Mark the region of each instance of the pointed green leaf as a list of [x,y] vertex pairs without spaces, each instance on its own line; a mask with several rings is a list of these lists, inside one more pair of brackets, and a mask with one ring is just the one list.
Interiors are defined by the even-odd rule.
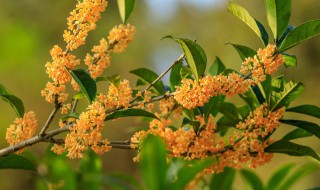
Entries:
[[230,119],[234,121],[239,122],[240,120],[240,114],[238,110],[234,104],[226,102],[219,102],[216,106],[216,108],[219,112],[223,114]]
[[243,62],[246,58],[250,57],[254,57],[257,53],[256,51],[246,46],[240,45],[238,44],[226,43],[231,45],[235,48]]
[[151,118],[158,119],[155,115],[147,111],[141,109],[129,108],[130,109],[120,110],[116,111],[106,116],[105,121],[114,119],[123,117],[138,116]]
[[95,100],[97,89],[95,81],[91,77],[86,71],[82,69],[70,70],[67,69],[69,73],[70,73],[72,77],[79,86],[81,90],[86,96],[90,103]]
[[285,84],[284,83],[284,87],[283,91],[279,92],[272,92],[270,99],[271,110],[276,110],[284,106],[286,107],[295,99],[304,91],[304,87],[302,83],[301,82],[295,83],[291,81]]
[[318,118],[320,118],[320,107],[319,107],[315,105],[302,105],[298,106],[286,109],[286,111],[291,112],[299,113],[304,114]]
[[260,105],[266,102],[266,100],[262,92],[263,92],[263,89],[259,86],[261,85],[254,85],[256,86],[251,86],[251,88],[253,92],[257,98],[257,101],[258,99]]
[[282,54],[282,57],[286,59],[285,60],[284,64],[286,68],[290,67],[294,67],[297,66],[297,59],[295,55]]
[[289,172],[294,168],[295,164],[287,164],[283,166],[282,166],[274,172],[273,173],[268,181],[265,189],[268,190],[274,190],[278,189],[278,188],[285,179]]
[[212,179],[210,183],[210,190],[232,190],[232,186],[234,178],[235,178],[236,170],[233,168],[225,168],[223,172],[215,174],[213,174]]
[[170,183],[169,188],[173,190],[180,189],[185,189],[185,188],[189,182],[190,182],[194,179],[196,175],[212,164],[213,164],[213,160],[211,159],[203,159],[205,160],[200,160],[192,164],[190,165],[192,166],[187,165],[178,171],[177,180],[171,185]]
[[219,57],[216,57],[215,61],[214,62],[209,69],[209,73],[214,76],[215,76],[223,72],[226,68],[225,66]]
[[320,138],[320,126],[318,124],[306,121],[296,120],[282,120],[284,119],[280,120],[280,122],[286,124],[295,126],[305,130],[311,133],[317,137]]
[[291,140],[299,138],[309,137],[313,135],[312,134],[305,130],[301,128],[296,128],[298,129],[295,129],[292,131],[286,134],[282,139],[285,140]]
[[207,120],[210,114],[213,114],[211,115],[216,116],[218,113],[218,111],[216,107],[219,103],[224,101],[225,97],[226,96],[221,95],[215,96],[214,96],[210,98],[209,102],[205,103],[204,108],[204,117],[207,122]]
[[245,169],[242,169],[241,172],[242,175],[245,180],[250,187],[252,187],[253,190],[259,190],[263,189],[263,184],[261,180],[258,175],[253,172],[253,171]]
[[163,38],[170,38],[174,40],[179,43],[181,48],[183,51],[185,55],[186,60],[196,79],[199,80],[199,79],[204,73],[206,69],[207,59],[205,53],[201,47],[195,42],[188,39],[180,38],[176,38],[170,35]]
[[260,104],[256,96],[252,90],[251,87],[247,92],[243,94],[239,94],[240,98],[241,96],[241,99],[245,100],[243,101],[247,103],[246,104],[250,106],[251,111],[253,111],[260,106]]
[[265,4],[267,13],[268,23],[274,35],[274,39],[277,40],[284,34],[288,26],[291,13],[291,0],[265,0]]
[[117,0],[117,2],[119,10],[120,15],[123,22],[123,23],[127,23],[126,22],[131,14],[134,8],[135,2],[135,0]]
[[175,66],[171,69],[169,81],[170,87],[172,91],[175,91],[175,86],[179,86],[181,83],[182,77],[181,79],[180,71],[182,67],[182,62],[181,60],[178,64],[174,65]]
[[294,143],[291,142],[286,140],[281,140],[277,141],[268,146],[265,150],[265,152],[276,153],[281,153],[293,156],[309,156],[314,158],[320,161],[320,158],[316,152],[312,149],[310,147]]
[[241,117],[243,120],[247,118],[251,112],[251,110],[249,106],[248,105],[245,105],[237,107],[238,110],[241,116]]
[[0,169],[19,169],[35,171],[36,173],[36,167],[34,163],[28,159],[24,157],[15,154],[11,154],[7,156],[0,157]]
[[282,52],[287,50],[307,40],[320,34],[320,19],[316,20],[313,20],[306,22],[303,24],[293,29],[286,37],[281,44],[279,48],[279,51]]
[[144,182],[147,189],[154,190],[160,190],[164,189],[165,185],[166,175],[167,171],[166,152],[164,144],[160,138],[152,135],[148,135],[143,142],[142,147],[141,158],[140,169],[142,174],[142,178]]
[[272,89],[272,82],[271,75],[266,75],[266,79],[257,85],[260,87],[261,86],[260,90],[261,89],[263,89],[263,94],[265,99],[268,105],[270,101],[270,96]]
[[[148,84],[150,84],[154,82],[159,76],[154,72],[146,68],[140,68],[136,69],[129,72],[139,77],[139,79]],[[161,95],[165,93],[164,86],[161,80],[160,80],[154,84],[151,89],[153,92],[159,95]]]
[[265,35],[267,34],[261,23],[260,23],[252,17],[251,16],[248,11],[241,6],[235,3],[231,2],[229,2],[228,9],[228,11],[232,13],[236,16],[251,28],[258,36],[262,41],[264,45],[267,45],[268,43],[268,37]]
[[13,95],[12,94],[6,87],[0,84],[0,97],[5,101],[9,103],[11,107],[15,110],[17,116],[21,118],[23,117],[25,110],[22,100],[17,97]]
[[288,34],[295,28],[295,26],[289,25],[288,24],[286,31],[285,32],[281,37],[281,38],[276,41],[276,44],[278,48],[279,48],[279,47]]

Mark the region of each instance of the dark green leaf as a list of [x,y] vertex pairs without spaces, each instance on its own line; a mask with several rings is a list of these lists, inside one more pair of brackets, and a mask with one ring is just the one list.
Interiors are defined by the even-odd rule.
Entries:
[[215,76],[223,72],[226,68],[222,61],[221,61],[219,57],[216,57],[215,61],[214,62],[209,69],[209,73],[214,76]]
[[180,70],[180,78],[183,79],[187,78],[191,78],[192,74],[192,72],[190,68],[185,66],[182,66]]
[[288,26],[285,32],[281,37],[276,43],[277,47],[279,47],[288,34],[292,31],[295,27],[291,25],[288,25]]
[[292,131],[286,134],[282,139],[285,140],[291,140],[299,138],[309,137],[313,135],[312,134],[303,129],[299,128],[298,128],[296,129],[295,129]]
[[272,90],[272,86],[271,84],[272,80],[271,79],[271,75],[266,75],[266,79],[259,84],[260,85],[257,85],[262,87],[259,89],[263,89],[263,91],[264,97],[268,104],[269,104],[270,100],[270,95]]
[[175,91],[175,86],[177,86],[181,85],[181,81],[182,79],[180,73],[181,67],[182,69],[182,64],[183,64],[181,60],[180,62],[175,65],[174,66],[171,70],[170,75],[169,81],[171,90],[174,91]]
[[242,118],[242,119],[246,119],[251,112],[249,105],[245,105],[241,106],[237,108]]
[[246,46],[240,45],[238,44],[226,43],[231,45],[235,48],[243,62],[246,58],[250,57],[254,57],[257,53],[256,51]]
[[280,120],[280,122],[286,124],[295,126],[305,130],[311,133],[317,137],[320,138],[320,126],[318,124],[306,121],[294,120]]
[[107,188],[105,189],[120,190],[136,190],[140,188],[133,188],[131,184],[130,184],[125,180],[122,179],[117,176],[108,175],[104,175],[100,177],[100,182],[102,186],[106,186]]
[[166,181],[167,166],[166,157],[166,152],[164,144],[160,138],[152,135],[148,135],[143,142],[142,146],[141,159],[140,168],[143,180],[147,189],[154,190],[160,190],[164,189]]
[[286,140],[281,140],[277,141],[268,146],[265,150],[266,152],[275,153],[281,153],[293,156],[309,156],[314,158],[320,161],[320,158],[316,152],[312,149],[310,147],[294,143],[291,142]]
[[286,109],[286,111],[291,112],[299,113],[304,114],[318,118],[320,118],[320,107],[319,107],[315,105],[302,105],[298,106]]
[[237,3],[229,2],[228,9],[228,11],[232,13],[236,16],[251,28],[258,36],[262,41],[265,46],[268,42],[267,37],[266,39],[266,34],[265,30],[261,24],[252,17],[251,16],[248,11],[241,6],[236,4]]
[[263,25],[257,20],[255,19],[256,22],[259,28],[260,32],[262,36],[262,38],[261,38],[265,46],[267,46],[269,42],[269,37],[267,32]]
[[188,39],[179,38],[175,38],[172,36],[167,36],[163,38],[169,38],[173,39],[178,42],[185,55],[186,60],[196,79],[199,80],[199,79],[204,73],[206,69],[207,59],[205,53],[201,47],[195,42]]
[[235,121],[239,122],[240,120],[240,114],[238,110],[234,104],[226,102],[219,102],[217,106],[216,107],[216,108],[219,112],[223,114],[230,119],[234,121]]
[[138,116],[151,118],[158,119],[155,115],[147,111],[140,109],[130,108],[128,109],[116,111],[106,116],[105,121],[114,119],[123,117]]
[[286,37],[283,41],[279,48],[279,51],[282,52],[287,50],[307,40],[320,34],[320,20],[311,20],[293,29]]
[[86,96],[90,103],[94,101],[96,96],[97,89],[95,81],[91,78],[91,77],[86,71],[82,69],[70,70],[67,69],[69,73],[70,73],[72,77],[79,86],[81,90]]
[[268,23],[274,35],[274,39],[277,40],[284,34],[288,26],[291,13],[291,0],[265,0],[265,4],[267,12]]
[[251,88],[257,98],[257,101],[258,99],[260,105],[266,102],[266,100],[264,96],[263,95],[261,88],[260,89],[259,85],[254,85],[256,86],[251,86]]
[[271,176],[271,177],[268,181],[267,185],[266,186],[266,190],[276,190],[285,179],[289,172],[294,168],[295,164],[287,164],[283,166],[282,166],[274,172]]
[[258,175],[253,172],[253,171],[245,169],[242,169],[241,172],[242,175],[245,180],[249,186],[251,186],[253,190],[262,190],[263,188],[263,184],[261,180]]
[[243,94],[239,94],[239,95],[250,107],[251,111],[255,110],[256,108],[260,106],[260,104],[256,96],[253,92],[251,88],[247,91],[247,92]]
[[235,127],[239,122],[237,120],[233,120],[225,116],[223,116],[218,120],[217,125],[217,131],[219,131],[222,136],[226,131],[227,133],[227,129],[231,127]]
[[123,23],[127,23],[126,22],[131,14],[134,8],[135,2],[135,0],[117,0],[117,2],[119,10],[120,15],[123,22]]
[[301,82],[297,83],[291,81],[285,84],[284,83],[284,87],[283,91],[279,92],[272,92],[270,99],[271,110],[276,110],[284,106],[286,107],[296,98],[304,91],[304,87],[302,83]]
[[14,108],[15,111],[17,116],[21,118],[24,116],[24,112],[25,112],[24,106],[22,100],[17,97],[13,95],[12,94],[6,87],[0,84],[0,97],[5,101],[9,103],[12,108]]
[[73,118],[78,119],[79,118],[79,114],[77,113],[73,113],[65,115],[63,117],[62,116],[60,120],[64,122],[64,121],[68,121],[69,118]]
[[26,158],[15,154],[11,154],[7,156],[0,157],[0,169],[20,169],[27,170],[36,171],[36,167],[34,163]]
[[216,116],[218,113],[218,111],[216,107],[219,103],[219,102],[223,102],[225,98],[225,96],[221,95],[216,95],[218,96],[214,96],[210,98],[209,102],[205,103],[204,108],[204,115],[206,122],[210,114],[213,114],[211,115]]
[[135,189],[139,189],[141,190],[143,189],[141,185],[139,183],[133,176],[127,174],[121,173],[117,173],[119,174],[112,174],[111,176],[124,182],[127,184],[129,184],[135,187]]
[[[130,71],[130,73],[134,74],[139,77],[139,79],[146,83],[146,84],[150,84],[154,82],[158,77],[158,75],[154,72],[146,68],[140,68]],[[162,81],[158,81],[152,86],[151,90],[155,93],[159,95],[163,94],[165,93],[164,89],[164,85],[163,85]]]
[[285,62],[284,64],[286,68],[290,67],[294,67],[297,66],[297,59],[295,55],[282,54],[282,58],[283,57],[285,58]]
[[215,174],[213,174],[212,179],[210,183],[210,190],[232,190],[232,186],[235,175],[236,170],[233,168],[225,168],[223,172]]

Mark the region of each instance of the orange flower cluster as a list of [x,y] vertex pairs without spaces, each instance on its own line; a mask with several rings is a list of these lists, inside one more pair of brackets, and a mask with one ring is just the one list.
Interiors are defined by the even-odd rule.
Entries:
[[87,150],[89,147],[98,154],[101,154],[110,150],[109,142],[106,138],[103,141],[101,132],[104,126],[104,120],[106,116],[106,110],[103,103],[96,101],[87,107],[87,111],[80,114],[79,119],[77,119],[75,124],[70,128],[70,133],[67,134],[65,141],[65,145],[63,146],[55,144],[52,148],[52,152],[53,151],[59,154],[67,150],[68,150],[67,156],[70,158],[83,158],[83,152]]
[[176,86],[176,92],[174,96],[175,100],[184,107],[190,109],[194,108],[197,106],[202,106],[209,101],[211,97],[221,94],[229,96],[232,96],[246,92],[249,88],[250,84],[250,81],[244,79],[239,75],[233,72],[226,76],[222,75],[214,76],[209,75],[202,78],[198,81],[186,78],[182,80],[182,86]]
[[[236,127],[243,132],[235,132],[234,134],[227,137],[219,137],[217,134],[216,124],[214,122],[214,117],[210,115],[206,123],[203,116],[196,116],[196,120],[199,122],[199,127],[198,132],[191,128],[182,127],[176,130],[168,127],[171,122],[169,119],[153,120],[150,124],[150,129],[147,131],[141,131],[136,133],[131,140],[133,148],[138,148],[138,146],[148,134],[153,134],[161,137],[164,141],[169,152],[170,152],[169,157],[183,157],[186,159],[201,159],[209,157],[217,159],[217,163],[208,168],[205,172],[221,172],[226,166],[240,169],[245,164],[249,164],[249,167],[255,168],[271,160],[272,155],[263,151],[272,142],[268,139],[262,140],[264,138],[280,125],[279,121],[282,117],[284,112],[283,108],[277,110],[273,112],[269,111],[267,105],[262,105],[249,115],[244,122],[240,122]],[[139,155],[134,159],[139,161]]]
[[78,4],[76,5],[76,9],[73,10],[67,20],[68,20],[68,30],[65,30],[63,35],[64,39],[68,45],[67,44],[67,49],[72,51],[73,50],[84,44],[89,31],[93,30],[97,27],[95,23],[100,19],[100,14],[104,11],[106,6],[107,6],[107,1],[105,0],[84,0],[82,1],[78,1]]
[[253,79],[255,84],[265,80],[266,76],[266,74],[273,74],[281,64],[283,64],[285,61],[281,54],[276,54],[276,46],[274,45],[269,44],[266,48],[262,49],[261,48],[257,51],[257,55],[252,58],[250,57],[245,59],[245,60],[242,64],[241,69],[241,73],[246,73],[251,72],[252,78]]
[[15,124],[9,126],[11,127],[7,128],[6,134],[6,138],[7,142],[11,145],[14,145],[31,138],[34,134],[38,126],[36,116],[34,112],[32,111],[31,111],[24,114],[23,118],[16,118],[14,122]]
[[120,81],[119,86],[117,87],[113,84],[112,83],[109,87],[108,95],[106,97],[105,95],[101,95],[97,98],[101,101],[100,102],[104,103],[105,107],[108,108],[112,109],[113,108],[117,108],[123,106],[127,108],[130,104],[130,100],[132,99],[132,90],[129,85],[129,81],[127,80],[122,80],[124,81]]
[[94,52],[94,55],[92,56],[89,54],[88,53],[84,61],[85,63],[88,67],[88,71],[92,78],[96,78],[103,73],[103,72],[110,64],[110,56],[108,51],[108,45],[107,41],[103,38],[102,38],[99,45],[93,47],[92,52]]
[[136,28],[130,24],[124,25],[120,24],[122,25],[116,26],[109,32],[108,41],[109,39],[109,45],[113,47],[111,48],[114,53],[118,53],[123,52],[128,44],[128,43],[132,41],[135,33],[136,32]]
[[285,60],[281,56],[281,54],[275,54],[276,52],[275,45],[269,45],[264,49],[259,49],[257,55],[252,58],[248,58],[243,63],[241,71],[243,73],[251,72],[252,79],[245,79],[238,74],[233,72],[226,76],[222,75],[214,76],[206,76],[202,78],[198,81],[190,79],[182,79],[182,86],[176,86],[176,92],[174,96],[175,100],[184,107],[188,109],[196,108],[194,107],[198,106],[202,106],[213,96],[220,94],[222,94],[230,97],[235,95],[245,93],[249,89],[250,85],[254,85],[266,79],[266,74],[273,74],[281,64],[283,64]]

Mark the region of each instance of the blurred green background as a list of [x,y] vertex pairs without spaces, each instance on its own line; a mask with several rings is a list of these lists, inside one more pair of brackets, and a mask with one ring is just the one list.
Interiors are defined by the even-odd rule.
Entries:
[[[140,67],[150,68],[161,74],[181,53],[178,46],[170,40],[159,40],[164,36],[171,34],[178,37],[196,39],[206,52],[209,65],[214,61],[215,56],[219,56],[228,67],[239,70],[241,61],[236,52],[230,45],[223,45],[227,42],[245,45],[257,50],[262,44],[252,31],[244,24],[227,11],[227,1],[212,0],[138,0],[129,22],[137,27],[137,34],[135,39],[128,47],[125,53],[113,55],[111,65],[105,74],[110,75],[120,73],[122,78],[130,79],[133,87],[135,78],[127,73],[131,70]],[[39,94],[48,80],[44,66],[47,61],[51,61],[49,51],[55,44],[65,47],[62,36],[69,13],[75,6],[76,0],[71,1],[59,0],[22,0],[18,1],[0,0],[0,82],[24,101],[26,111],[35,110],[39,123],[39,127],[43,125],[52,108]],[[320,105],[319,75],[320,71],[320,38],[317,37],[293,49],[288,52],[298,56],[298,67],[286,69],[282,67],[277,74],[284,74],[289,79],[303,82],[306,86],[305,93],[296,100],[293,105],[306,104],[313,104]],[[75,53],[82,60],[92,46],[98,44],[101,37],[106,37],[113,26],[121,22],[117,8],[116,1],[112,0],[97,25],[97,29],[89,33],[86,45],[79,48]],[[137,165],[131,161],[135,153],[127,150],[114,150],[103,155],[103,163],[104,173],[122,172],[137,176]],[[320,0],[306,0],[302,1],[292,0],[292,13],[290,25],[299,25],[308,20],[320,18]],[[136,119],[122,119],[115,122],[108,122],[105,132],[109,140],[128,140],[137,128],[147,127],[147,123]],[[24,171],[0,170],[0,189],[33,189],[32,182],[33,175]],[[262,176],[268,177],[276,167],[285,163],[292,162],[302,164],[313,160],[306,158],[297,158],[281,155],[275,155],[272,162],[255,170]],[[8,146],[5,140],[5,129],[14,121],[15,114],[8,104],[0,100],[0,147]],[[267,25],[263,0],[233,0],[243,6],[257,19]],[[297,184],[294,189],[304,189],[308,187],[320,186],[320,170]],[[305,140],[297,142],[310,145],[319,153],[320,145],[316,138],[311,137]],[[29,149],[34,152],[41,158],[48,144],[38,144]],[[291,130],[291,127],[283,125],[274,137],[281,137],[281,131]],[[99,90],[104,92],[105,84],[99,84]],[[51,127],[54,128],[57,124],[57,120]],[[308,117],[309,121],[318,122]],[[78,161],[74,160],[75,168]],[[239,102],[238,98],[232,101]],[[84,107],[86,102],[79,106]],[[165,78],[165,82],[169,79]]]

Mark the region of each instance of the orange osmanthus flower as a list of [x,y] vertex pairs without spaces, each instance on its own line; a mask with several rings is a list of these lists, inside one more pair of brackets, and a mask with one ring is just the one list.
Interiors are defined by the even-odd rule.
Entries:
[[109,39],[109,45],[112,46],[112,50],[114,53],[118,53],[123,52],[128,44],[129,43],[132,41],[136,31],[136,28],[130,24],[124,25],[120,24],[122,25],[116,26],[109,32],[108,41]]

